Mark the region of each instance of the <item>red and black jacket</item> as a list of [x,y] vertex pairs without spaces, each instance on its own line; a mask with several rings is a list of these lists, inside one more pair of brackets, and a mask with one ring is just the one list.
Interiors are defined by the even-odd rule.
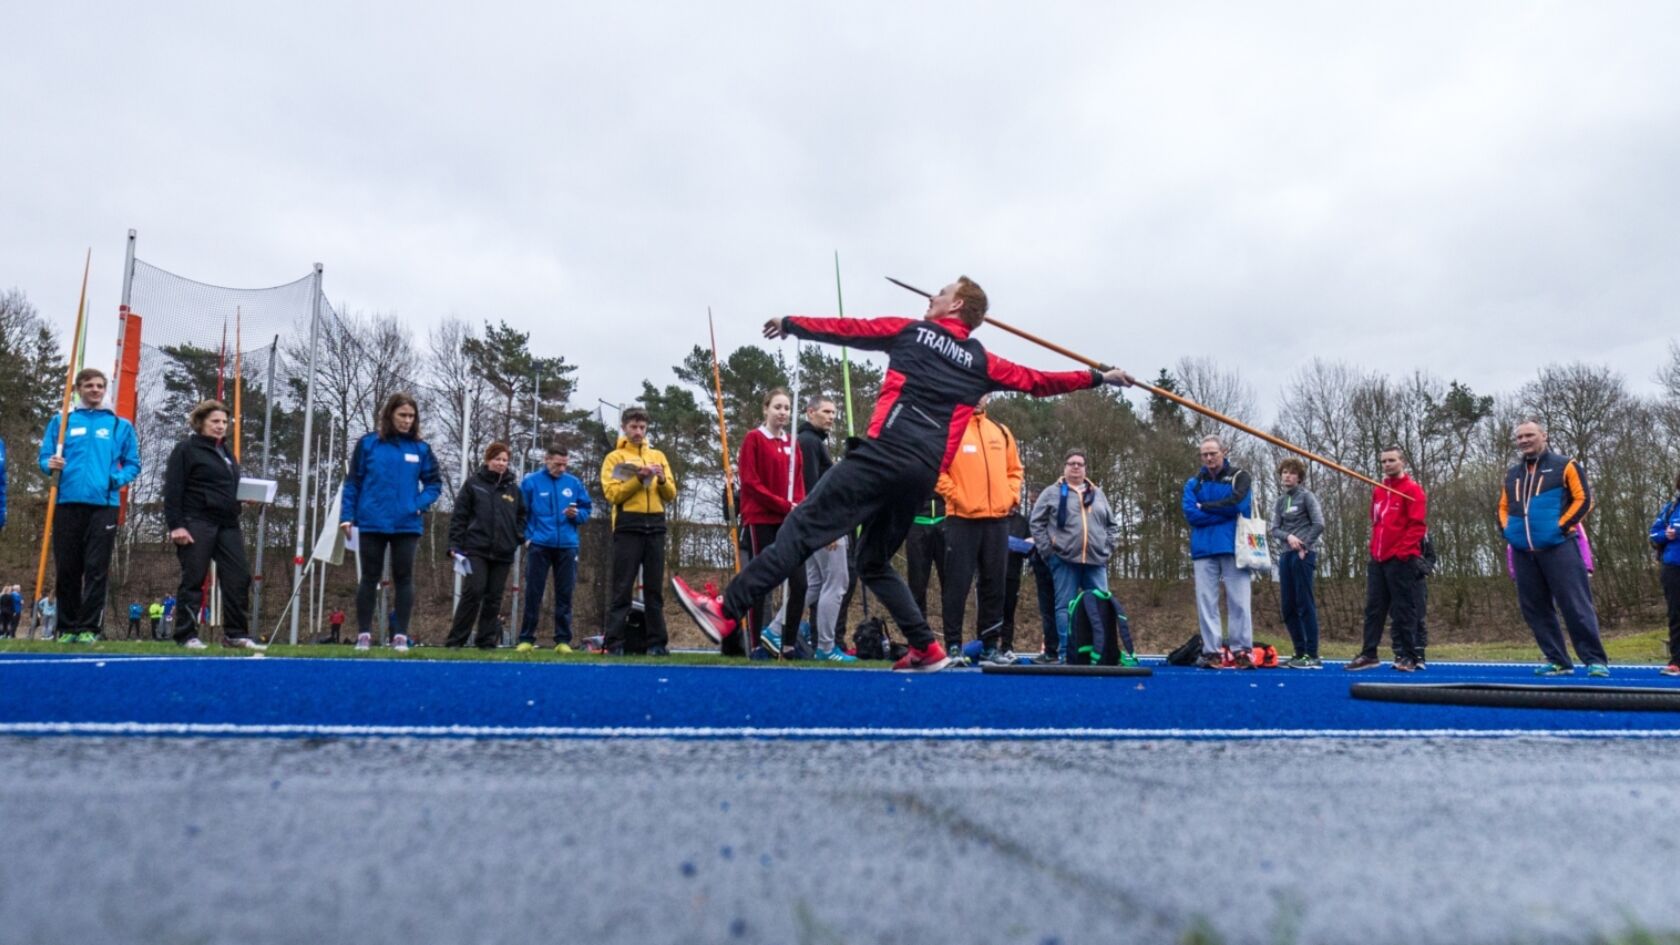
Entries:
[[988,392],[1006,390],[1046,397],[1102,385],[1102,374],[1092,371],[1040,372],[987,353],[960,318],[918,319],[895,317],[864,319],[789,316],[782,319],[782,330],[798,338],[885,352],[890,356],[882,387],[868,430],[869,438],[904,447],[937,460],[937,468],[942,472],[952,459],[978,399]]

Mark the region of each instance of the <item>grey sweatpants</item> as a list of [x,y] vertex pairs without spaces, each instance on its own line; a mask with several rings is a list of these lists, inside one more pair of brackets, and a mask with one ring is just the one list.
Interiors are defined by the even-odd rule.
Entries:
[[1221,645],[1220,598],[1223,589],[1227,610],[1227,621],[1223,642],[1234,651],[1252,648],[1251,591],[1251,576],[1248,571],[1236,568],[1234,554],[1210,556],[1192,561],[1199,624],[1204,652],[1216,652]]
[[825,546],[816,550],[806,562],[808,591],[807,598],[815,602],[816,622],[813,631],[816,647],[825,652],[834,650],[836,639],[836,630],[840,609],[849,581],[847,558],[849,537],[841,536],[832,547]]

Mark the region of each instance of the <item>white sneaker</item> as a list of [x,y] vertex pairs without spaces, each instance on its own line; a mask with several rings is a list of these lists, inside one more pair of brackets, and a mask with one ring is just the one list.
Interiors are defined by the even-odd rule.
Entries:
[[259,643],[252,637],[231,637],[224,639],[223,647],[247,649],[259,652],[265,652],[268,647]]
[[370,650],[372,641],[371,633],[359,633],[353,649],[358,652],[365,652]]
[[410,650],[409,639],[405,634],[397,634],[393,636],[391,645],[394,652],[405,653]]
[[206,644],[196,637],[192,637],[181,644],[184,649],[193,650],[202,650],[207,649]]

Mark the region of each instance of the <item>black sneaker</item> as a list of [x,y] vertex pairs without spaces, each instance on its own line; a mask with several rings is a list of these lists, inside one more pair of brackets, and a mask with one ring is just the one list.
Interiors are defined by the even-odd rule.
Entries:
[[670,655],[668,648],[664,646],[652,646],[647,649],[645,655],[652,657],[665,657]]
[[1382,661],[1377,657],[1373,655],[1367,655],[1361,654],[1348,662],[1344,668],[1347,671],[1361,671],[1379,667]]

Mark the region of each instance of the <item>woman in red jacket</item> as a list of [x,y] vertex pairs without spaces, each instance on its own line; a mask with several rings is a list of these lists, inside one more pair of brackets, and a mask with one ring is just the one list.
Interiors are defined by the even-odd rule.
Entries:
[[[774,541],[781,525],[795,504],[805,498],[802,469],[797,448],[791,434],[792,403],[789,393],[780,387],[768,392],[763,401],[764,423],[746,435],[741,447],[738,465],[741,482],[741,519],[746,528],[746,549],[749,559],[763,553]],[[798,615],[803,613],[807,585],[803,567],[790,574],[786,585],[787,623],[797,629]],[[781,651],[782,641],[775,633],[766,632],[765,599],[759,599],[751,608],[748,625],[754,639],[773,652]]]

